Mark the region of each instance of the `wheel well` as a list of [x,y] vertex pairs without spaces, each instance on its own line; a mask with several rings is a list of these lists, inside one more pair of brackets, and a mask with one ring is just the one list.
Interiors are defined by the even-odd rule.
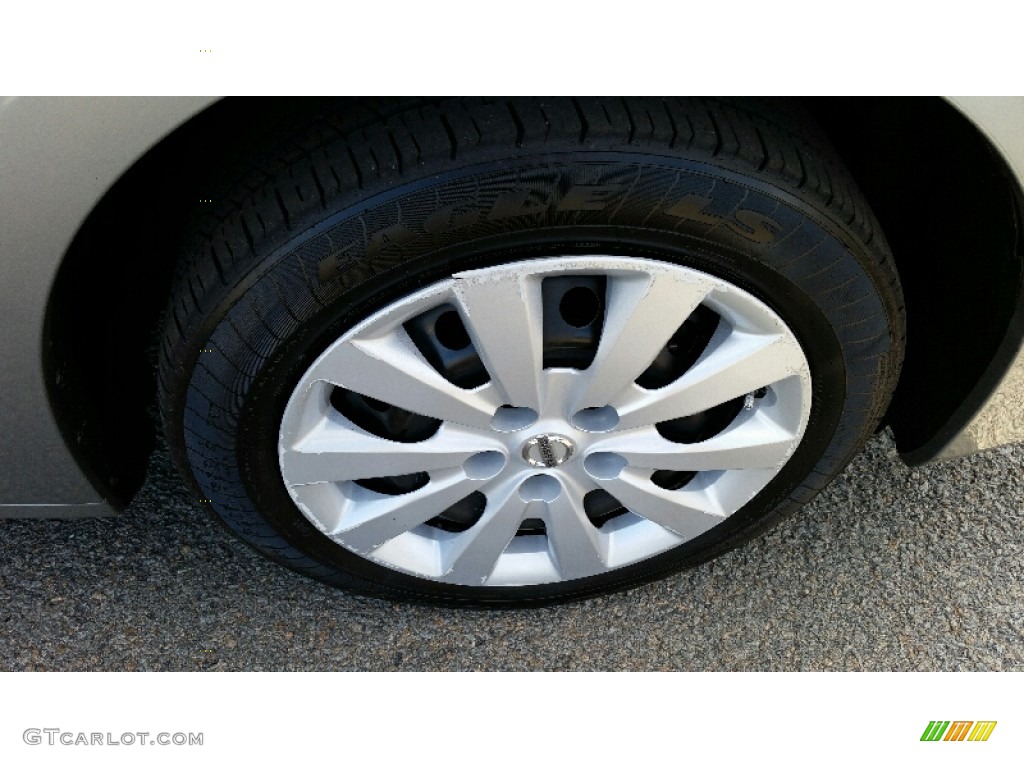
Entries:
[[297,104],[285,99],[224,99],[204,110],[149,150],[108,190],[78,231],[59,268],[49,298],[43,332],[43,364],[51,406],[67,446],[93,484],[113,505],[125,506],[141,486],[159,427],[155,406],[155,363],[162,319],[178,254],[186,231],[225,180],[230,181],[243,156],[264,145],[268,135],[280,135],[323,106],[323,100],[305,100]]
[[908,325],[906,356],[899,383],[887,417],[903,457],[912,464],[927,462],[968,422],[1004,374],[1021,341],[1021,325],[1015,317],[1021,310],[1020,191],[1009,170],[989,142],[970,121],[946,101],[936,98],[828,98],[803,101],[829,136],[871,204],[891,245],[903,287]]
[[[1003,163],[982,135],[953,107],[939,99],[801,99],[823,127],[875,209],[893,249],[904,287],[908,320],[908,348],[903,373],[888,417],[901,452],[921,456],[956,432],[950,418],[966,400],[984,396],[1003,372],[991,364],[1006,339],[1021,293],[1017,189]],[[225,99],[206,109],[154,147],[117,181],[89,215],[65,256],[51,292],[44,332],[44,360],[51,404],[66,441],[86,473],[111,502],[124,505],[141,486],[158,427],[155,411],[155,353],[164,307],[183,238],[195,216],[249,154],[335,104],[323,100]]]

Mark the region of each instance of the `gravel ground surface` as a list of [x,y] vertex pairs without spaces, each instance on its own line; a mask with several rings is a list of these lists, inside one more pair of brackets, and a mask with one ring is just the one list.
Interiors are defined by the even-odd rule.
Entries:
[[262,559],[215,524],[184,492],[164,451],[154,457],[145,489],[127,513],[118,519],[73,521],[0,521],[0,669],[18,670],[1024,670],[1024,488],[1024,446],[1001,449],[964,460],[912,470],[900,463],[890,437],[880,434],[833,485],[800,514],[758,540],[701,568],[625,593],[570,605],[526,611],[480,612],[393,604],[348,594],[314,583]]

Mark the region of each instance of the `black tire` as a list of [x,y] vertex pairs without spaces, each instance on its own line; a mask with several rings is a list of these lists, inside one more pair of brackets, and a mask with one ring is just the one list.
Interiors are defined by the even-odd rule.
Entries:
[[[378,596],[471,605],[518,605],[577,598],[634,585],[707,560],[753,537],[807,502],[846,465],[883,417],[902,362],[905,323],[899,281],[887,246],[873,214],[826,141],[797,107],[778,101],[645,98],[531,99],[377,102],[372,109],[345,102],[252,160],[246,176],[223,191],[219,212],[198,224],[191,250],[183,257],[168,311],[159,374],[161,411],[171,452],[196,493],[236,535],[279,563],[328,583]],[[710,531],[663,553],[595,576],[532,586],[476,587],[443,584],[385,567],[328,540],[297,508],[282,482],[277,450],[283,408],[301,375],[326,347],[356,323],[400,298],[462,270],[542,257],[593,253],[634,256],[691,267],[735,285],[764,302],[791,327],[808,358],[814,387],[808,427],[793,456],[755,498]]]

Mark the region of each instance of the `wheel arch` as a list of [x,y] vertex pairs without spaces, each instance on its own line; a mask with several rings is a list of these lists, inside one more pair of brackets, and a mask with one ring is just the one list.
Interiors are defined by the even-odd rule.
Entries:
[[47,400],[66,447],[94,488],[115,508],[124,508],[142,485],[158,427],[155,412],[155,348],[183,236],[203,212],[203,205],[218,205],[216,190],[233,180],[249,155],[278,145],[276,140],[324,111],[331,99],[226,98],[216,100],[173,127],[126,169],[92,207],[65,252],[51,284],[44,315],[40,352]]
[[155,397],[153,341],[167,297],[176,260],[178,239],[192,210],[209,191],[212,160],[246,118],[240,102],[215,101],[180,123],[138,157],[100,197],[78,229],[56,271],[47,300],[42,331],[41,360],[48,401],[64,443],[92,485],[114,508],[123,508],[142,486],[149,457],[155,444],[157,420],[151,410]]
[[[807,99],[803,101],[825,129],[872,206],[889,241],[903,285],[908,326],[906,355],[900,380],[886,419],[903,459],[913,465],[972,451],[950,446],[971,423],[1011,367],[1024,339],[1024,303],[1021,230],[1022,197],[1019,179],[991,138],[954,102],[936,98],[859,98],[855,99]],[[1010,114],[1024,111],[1007,99]],[[1024,438],[1004,431],[1006,440]],[[1000,127],[989,118],[984,127]],[[973,450],[991,446],[974,444]]]
[[[940,99],[805,99],[802,103],[820,122],[872,204],[891,243],[907,297],[908,355],[888,418],[901,452],[911,462],[929,461],[964,427],[1005,374],[1024,337],[1019,219],[1021,195],[1014,175],[990,142],[960,110]],[[215,103],[173,131],[136,162],[97,203],[67,250],[51,290],[43,336],[43,358],[50,404],[66,443],[92,482],[115,504],[125,505],[141,486],[154,438],[155,344],[177,257],[177,248],[193,215],[232,168],[231,160],[321,109],[323,102],[228,99]],[[934,335],[964,353],[964,364],[950,370],[947,351]],[[931,157],[948,146],[951,164],[938,173]],[[971,278],[963,281],[963,244],[970,244]],[[935,307],[964,306],[963,318]],[[98,286],[99,296],[76,290],[83,284]],[[103,385],[117,371],[115,390]]]

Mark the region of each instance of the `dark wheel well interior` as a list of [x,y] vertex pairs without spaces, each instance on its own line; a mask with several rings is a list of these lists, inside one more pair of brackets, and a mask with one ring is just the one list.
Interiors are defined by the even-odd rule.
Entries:
[[971,122],[946,101],[935,98],[829,98],[804,101],[827,132],[871,204],[891,245],[904,290],[908,328],[906,358],[888,417],[901,454],[911,464],[929,461],[967,422],[1005,372],[1021,340],[1021,305],[1020,190],[1001,158]]
[[[875,209],[894,252],[907,302],[908,346],[903,372],[888,418],[902,453],[922,459],[959,429],[954,414],[1001,375],[997,351],[1020,341],[1006,338],[1020,300],[1021,266],[1018,226],[1018,192],[1002,161],[967,119],[941,99],[802,99],[823,127]],[[158,427],[155,411],[155,347],[176,259],[191,221],[226,179],[234,178],[243,158],[326,110],[339,110],[337,100],[224,99],[199,114],[147,153],[106,194],[80,229],[57,274],[47,310],[43,356],[50,399],[66,442],[96,487],[115,504],[125,505],[141,486]],[[354,99],[340,105],[372,112],[374,104]]]

